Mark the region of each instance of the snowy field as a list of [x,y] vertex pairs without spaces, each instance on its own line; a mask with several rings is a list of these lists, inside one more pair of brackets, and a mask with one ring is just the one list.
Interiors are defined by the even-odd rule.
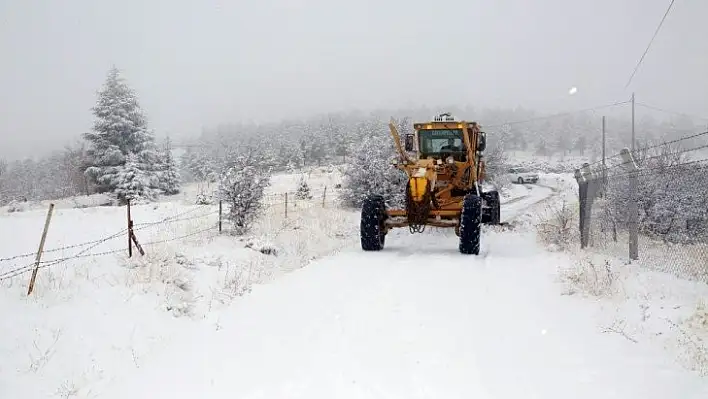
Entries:
[[294,192],[301,174],[275,176],[267,197],[269,208],[250,236],[239,239],[218,233],[217,205],[193,205],[199,187],[189,186],[182,195],[157,204],[136,206],[132,210],[137,235],[147,254],[126,258],[125,207],[75,207],[67,200],[54,213],[34,294],[26,296],[29,273],[7,278],[16,269],[32,264],[46,212],[45,204],[35,204],[22,212],[0,213],[0,298],[1,326],[0,398],[222,398],[318,397],[637,398],[708,398],[708,382],[700,375],[708,365],[708,354],[695,339],[708,325],[708,314],[701,306],[701,298],[708,298],[708,287],[621,263],[614,259],[551,247],[537,231],[564,204],[578,208],[572,176],[543,173],[538,185],[509,185],[502,193],[502,217],[510,227],[485,227],[480,257],[460,256],[453,231],[434,229],[412,236],[404,229],[391,232],[381,253],[362,253],[358,244],[359,212],[337,208],[336,191],[339,175],[318,169],[308,176],[313,199],[288,202],[286,218],[285,192]]

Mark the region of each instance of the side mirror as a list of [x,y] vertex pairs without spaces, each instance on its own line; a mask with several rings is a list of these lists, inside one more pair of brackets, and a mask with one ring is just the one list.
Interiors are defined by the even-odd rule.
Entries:
[[478,140],[477,151],[482,152],[484,152],[486,148],[486,133],[484,132],[480,132]]
[[406,134],[404,137],[404,145],[405,151],[410,152],[414,151],[414,135],[410,134]]

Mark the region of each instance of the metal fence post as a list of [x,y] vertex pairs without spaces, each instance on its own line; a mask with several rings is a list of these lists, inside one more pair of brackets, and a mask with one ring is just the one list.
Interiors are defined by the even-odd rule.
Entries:
[[585,242],[583,248],[587,247],[591,242],[592,207],[598,191],[598,185],[597,176],[592,171],[588,163],[584,163],[581,169],[581,172],[586,182],[586,195],[584,205],[585,208],[584,213],[585,222],[584,220],[584,232]]
[[631,152],[628,148],[623,148],[620,154],[623,162],[622,165],[624,170],[628,172],[629,176],[629,180],[628,184],[629,190],[628,218],[629,236],[629,256],[630,260],[639,260],[638,245],[638,174],[639,168]]
[[575,178],[578,184],[579,202],[579,226],[581,249],[584,249],[587,245],[588,240],[586,226],[586,208],[588,189],[588,183],[582,173],[580,169],[575,169]]

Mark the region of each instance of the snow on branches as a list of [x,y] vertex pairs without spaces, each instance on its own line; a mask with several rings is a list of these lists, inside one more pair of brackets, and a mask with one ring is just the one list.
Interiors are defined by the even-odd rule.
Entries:
[[229,166],[220,178],[218,190],[218,196],[230,207],[226,217],[233,223],[234,232],[237,236],[247,233],[263,208],[264,191],[270,185],[270,172],[266,170],[257,163],[255,158],[247,155],[242,155],[232,159]]
[[301,200],[309,200],[313,198],[310,188],[304,176],[301,176],[299,180],[297,190],[295,194],[296,199]]
[[[125,198],[136,195],[146,199],[153,199],[160,188],[167,188],[168,193],[174,193],[176,174],[172,173],[163,173],[166,167],[163,163],[167,157],[159,151],[155,144],[154,134],[148,129],[146,121],[135,94],[122,78],[118,69],[114,67],[109,72],[105,82],[98,94],[97,104],[92,108],[95,119],[92,131],[83,135],[88,144],[86,175],[96,186],[98,192],[110,193],[122,202]],[[166,183],[162,178],[173,179]]]
[[405,173],[393,167],[390,162],[397,157],[393,142],[382,126],[372,129],[369,135],[365,137],[349,159],[345,169],[342,190],[342,198],[346,204],[355,207],[361,206],[363,199],[370,194],[382,195],[389,206],[402,206],[405,199],[405,188],[407,179]]
[[163,152],[163,156],[159,178],[159,186],[163,193],[167,195],[174,195],[180,193],[180,185],[181,177],[178,171],[178,167],[173,155],[172,154],[171,142],[169,136],[165,141]]
[[116,185],[113,191],[120,205],[124,205],[129,201],[133,203],[150,202],[156,200],[159,191],[153,187],[158,186],[157,175],[145,172],[145,167],[141,164],[138,156],[129,152],[126,164],[118,170],[115,181]]

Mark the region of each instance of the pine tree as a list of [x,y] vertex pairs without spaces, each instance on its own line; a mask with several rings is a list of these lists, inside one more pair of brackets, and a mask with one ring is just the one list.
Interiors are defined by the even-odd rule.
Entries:
[[160,190],[167,195],[174,195],[180,193],[180,183],[181,179],[176,162],[172,154],[171,142],[168,136],[165,141],[163,153],[162,169],[160,175]]
[[103,87],[99,92],[97,103],[92,109],[95,119],[92,131],[83,135],[89,143],[87,154],[88,166],[84,173],[96,184],[98,192],[107,192],[115,194],[119,184],[123,180],[125,175],[134,172],[134,170],[123,170],[126,166],[129,154],[134,154],[135,160],[133,167],[140,167],[145,181],[156,185],[149,188],[158,188],[159,179],[155,178],[160,167],[160,157],[155,145],[153,133],[148,130],[146,121],[134,92],[124,81],[117,68],[113,67],[109,72]]
[[397,157],[394,145],[385,131],[376,127],[363,141],[350,157],[345,169],[342,190],[342,199],[350,206],[359,207],[367,195],[373,194],[382,195],[389,206],[402,206],[405,200],[405,190],[407,178],[404,172],[391,166],[390,162]]
[[226,171],[221,178],[218,191],[220,199],[224,200],[229,206],[229,211],[226,218],[233,222],[234,234],[241,235],[247,232],[259,214],[263,207],[262,201],[265,189],[270,183],[270,174],[251,163],[244,157]]
[[304,177],[305,176],[301,176],[299,180],[298,187],[295,195],[297,200],[308,200],[312,199],[312,195],[308,184]]
[[128,200],[132,203],[136,203],[150,201],[154,201],[157,196],[157,191],[153,187],[157,184],[155,175],[145,171],[145,166],[141,164],[137,155],[129,153],[125,165],[121,168],[116,177],[116,185],[113,192],[119,202],[120,205],[124,205]]

